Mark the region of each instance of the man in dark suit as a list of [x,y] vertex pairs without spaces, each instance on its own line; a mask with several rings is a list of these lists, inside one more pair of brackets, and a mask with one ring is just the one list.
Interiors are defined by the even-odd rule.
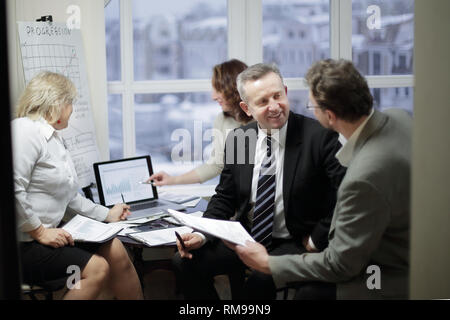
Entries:
[[[345,172],[334,156],[340,146],[335,133],[321,127],[317,121],[290,112],[286,87],[277,66],[264,64],[258,64],[248,68],[238,76],[237,83],[242,102],[240,107],[257,121],[236,130],[228,134],[225,150],[225,164],[216,193],[211,199],[203,217],[239,221],[255,240],[263,244],[272,255],[321,251],[328,245],[327,236],[336,199],[336,191]],[[178,251],[173,260],[176,275],[185,297],[189,299],[213,299],[218,297],[213,285],[213,276],[220,274],[228,274],[231,280],[233,298],[275,299],[275,285],[272,276],[253,271],[244,285],[242,281],[246,267],[234,252],[222,241],[195,232],[182,235],[185,245],[185,250],[177,241]]]

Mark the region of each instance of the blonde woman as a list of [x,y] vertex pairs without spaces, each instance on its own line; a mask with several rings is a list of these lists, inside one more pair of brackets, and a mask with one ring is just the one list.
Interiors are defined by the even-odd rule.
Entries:
[[78,181],[74,166],[59,131],[67,127],[73,109],[72,104],[76,96],[76,89],[72,82],[64,76],[56,73],[42,72],[30,81],[20,99],[18,109],[18,118],[12,121],[13,158],[14,162],[14,180],[17,222],[23,277],[24,281],[31,284],[37,284],[69,276],[66,269],[70,266],[78,266],[81,271],[81,280],[65,294],[64,299],[96,299],[104,287],[108,286],[117,299],[143,299],[142,291],[138,277],[125,249],[120,241],[115,239],[103,244],[85,244],[75,243],[69,233],[58,227],[67,209],[100,221],[111,222],[123,219],[130,213],[126,204],[117,204],[111,209],[95,204],[78,193]]

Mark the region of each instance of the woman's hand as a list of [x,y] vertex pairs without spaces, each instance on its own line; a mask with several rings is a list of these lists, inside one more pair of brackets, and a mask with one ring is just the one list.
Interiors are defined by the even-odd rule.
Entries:
[[63,246],[69,245],[74,246],[74,241],[70,233],[69,233],[63,229],[59,228],[45,228],[42,224],[40,227],[30,232],[29,233],[31,237],[40,243],[44,245],[50,246],[54,248],[65,247]]
[[153,181],[153,183],[155,186],[159,186],[176,184],[174,177],[170,176],[170,175],[163,171],[156,173],[151,176],[150,177],[147,181],[148,182],[149,182]]
[[109,210],[108,214],[105,220],[105,222],[116,222],[121,220],[125,220],[131,213],[129,210],[130,206],[126,204],[120,203],[118,204],[117,204]]

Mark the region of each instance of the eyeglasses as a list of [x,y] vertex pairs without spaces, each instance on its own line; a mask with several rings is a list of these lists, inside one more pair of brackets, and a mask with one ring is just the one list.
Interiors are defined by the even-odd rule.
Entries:
[[306,109],[310,111],[312,111],[317,108],[320,109],[320,107],[318,106],[314,106],[309,104],[309,101],[306,106]]

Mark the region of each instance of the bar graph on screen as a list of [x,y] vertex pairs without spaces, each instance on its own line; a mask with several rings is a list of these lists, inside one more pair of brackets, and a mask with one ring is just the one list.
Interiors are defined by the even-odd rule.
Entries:
[[112,184],[108,186],[106,186],[106,194],[110,195],[113,194],[124,193],[131,192],[131,185],[129,180],[127,179],[123,179],[125,180],[121,180],[118,184]]

